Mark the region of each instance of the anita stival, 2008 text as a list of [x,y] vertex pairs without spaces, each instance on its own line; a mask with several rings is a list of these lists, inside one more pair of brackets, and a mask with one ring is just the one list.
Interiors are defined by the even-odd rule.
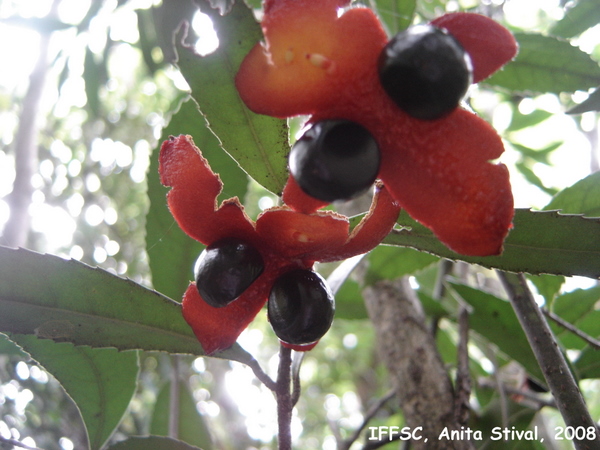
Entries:
[[[436,438],[441,441],[458,441],[471,440],[480,441],[487,439],[494,441],[536,441],[543,442],[545,437],[541,437],[537,426],[527,430],[520,430],[514,427],[507,428],[503,427],[495,427],[490,430],[490,436],[485,436],[482,430],[474,430],[468,427],[461,427],[459,430],[444,428]],[[368,440],[374,441],[395,440],[405,441],[410,440],[418,441],[423,440],[425,442],[429,439],[423,435],[423,427],[415,427],[381,426],[375,427],[371,426],[369,430]],[[595,440],[597,436],[597,431],[596,427],[576,427],[568,426],[566,427],[558,426],[554,428],[554,440]]]

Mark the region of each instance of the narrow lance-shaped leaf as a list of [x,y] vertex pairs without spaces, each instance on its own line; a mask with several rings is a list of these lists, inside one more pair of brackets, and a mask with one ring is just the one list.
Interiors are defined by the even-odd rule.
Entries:
[[517,209],[513,220],[514,226],[505,241],[503,255],[484,257],[471,257],[452,252],[437,239],[430,230],[412,219],[403,211],[400,215],[398,222],[404,228],[393,232],[384,239],[383,244],[406,246],[429,252],[453,260],[460,260],[502,270],[535,274],[545,273],[569,276],[578,275],[596,278],[600,276],[600,220],[574,215],[563,215],[556,211],[533,211],[525,209]]
[[84,422],[91,450],[100,450],[115,430],[127,409],[137,387],[137,377],[139,369],[137,351],[120,352],[115,349],[96,349],[82,346],[76,347],[69,343],[57,343],[44,339],[39,339],[32,335],[11,335],[12,339],[20,345],[35,360],[57,379],[76,404]]
[[578,114],[582,114],[589,111],[600,111],[600,86],[591,93],[587,99],[567,111],[567,114],[571,114],[575,115]]
[[578,35],[597,24],[600,23],[600,8],[597,0],[580,0],[567,9],[563,18],[551,26],[550,30],[550,34],[566,38],[570,38]]
[[[202,349],[189,326],[182,317],[180,304],[154,291],[128,280],[113,275],[101,269],[90,267],[78,261],[67,260],[51,255],[44,255],[22,249],[18,250],[0,247],[0,332],[15,334],[30,334],[57,342],[66,342],[94,347],[114,347],[120,350],[141,350],[203,355]],[[254,358],[235,343],[231,348],[211,356],[239,361],[248,365],[256,364]]]
[[519,53],[514,61],[485,81],[485,83],[505,88],[517,92],[547,92],[558,93],[589,89],[600,84],[600,67],[589,55],[565,41],[551,37],[535,34],[515,34],[519,44]]
[[191,48],[181,43],[181,32],[176,38],[178,57],[177,64],[192,90],[192,95],[197,102],[211,129],[219,138],[223,147],[240,165],[253,178],[273,193],[280,194],[287,179],[287,155],[289,150],[287,121],[253,113],[244,105],[235,87],[234,79],[241,62],[249,51],[262,37],[261,29],[254,19],[252,11],[241,1],[237,1],[226,15],[221,16],[211,8],[208,1],[198,0],[202,11],[210,16],[219,38],[219,47],[214,53],[201,57]]
[[77,261],[66,260],[50,255],[43,255],[28,251],[0,248],[0,331],[21,334],[33,334],[41,338],[95,347],[113,347],[123,350],[137,349],[202,354],[202,350],[181,315],[180,305],[156,292],[97,268],[93,268]]
[[596,172],[579,181],[572,186],[566,188],[556,195],[544,209],[549,210],[561,210],[561,212],[571,214],[582,214],[588,217],[600,217],[600,172]]

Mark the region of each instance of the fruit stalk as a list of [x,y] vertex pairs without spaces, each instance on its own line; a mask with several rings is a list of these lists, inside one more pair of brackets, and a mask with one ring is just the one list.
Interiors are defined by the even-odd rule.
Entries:
[[293,407],[292,398],[290,391],[291,379],[291,367],[292,361],[291,354],[292,350],[280,344],[278,373],[276,389],[275,393],[277,402],[278,424],[278,450],[291,450],[291,427],[292,411]]

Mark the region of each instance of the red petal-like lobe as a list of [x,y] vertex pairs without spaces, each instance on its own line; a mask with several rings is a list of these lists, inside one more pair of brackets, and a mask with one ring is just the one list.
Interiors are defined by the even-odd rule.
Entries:
[[433,25],[448,30],[462,45],[471,57],[474,69],[473,78],[475,82],[485,79],[515,57],[518,47],[513,35],[504,27],[488,17],[477,14],[459,12],[444,15],[432,21]]
[[217,175],[213,173],[207,161],[193,142],[191,136],[181,135],[177,137],[171,137],[162,144],[159,159],[159,171],[162,184],[172,187],[167,196],[169,208],[182,230],[191,237],[207,245],[223,237],[237,237],[253,242],[257,237],[251,220],[246,215],[237,198],[226,200],[216,212],[216,199],[222,188],[222,183]]
[[392,229],[398,217],[400,211],[400,207],[387,190],[380,182],[376,186],[376,191],[369,211],[361,221],[352,231],[346,243],[340,247],[330,252],[325,248],[322,252],[318,252],[314,255],[316,260],[323,262],[343,260],[369,251],[376,247],[381,241]]
[[431,122],[413,121],[410,133],[402,132],[400,128],[389,130],[380,143],[382,150],[381,178],[392,194],[412,217],[432,229],[439,239],[456,252],[468,255],[481,256],[499,254],[502,250],[503,241],[511,225],[513,214],[513,202],[508,171],[504,165],[487,162],[499,157],[504,149],[500,138],[489,124],[471,113],[459,108],[445,119]]
[[347,240],[349,229],[349,223],[347,217],[328,211],[321,211],[309,215],[286,209],[273,208],[264,212],[256,221],[256,230],[263,240],[268,243],[270,250],[283,257],[292,258],[306,258],[313,261],[317,260],[313,256],[315,252],[328,249],[334,249],[340,246]]
[[308,214],[312,213],[321,208],[329,204],[329,202],[325,202],[312,197],[305,193],[296,182],[294,178],[290,175],[282,193],[282,200],[286,205],[296,211]]
[[278,117],[287,117],[302,114],[311,114],[338,102],[340,97],[350,95],[355,87],[375,66],[379,53],[386,43],[387,37],[374,13],[368,8],[352,8],[338,18],[337,1],[307,0],[272,2],[278,6],[267,9],[262,25],[266,40],[265,44],[257,44],[244,60],[236,77],[236,85],[241,97],[249,108],[255,112]]
[[234,344],[240,334],[254,318],[266,302],[269,290],[265,285],[265,280],[272,279],[264,274],[234,302],[222,308],[215,308],[207,304],[201,297],[194,283],[190,284],[183,297],[182,310],[184,319],[188,322],[202,346],[207,356],[219,350],[223,350]]

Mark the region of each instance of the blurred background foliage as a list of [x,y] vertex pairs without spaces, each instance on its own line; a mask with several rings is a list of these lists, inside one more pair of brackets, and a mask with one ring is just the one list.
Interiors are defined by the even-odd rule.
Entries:
[[[225,182],[223,197],[239,196],[252,217],[278,201],[276,197],[244,174],[209,131],[188,94],[189,87],[175,65],[172,35],[184,18],[192,23],[186,39],[200,53],[212,51],[219,43],[208,19],[191,0],[0,0],[0,178],[0,245],[25,247],[98,266],[179,299],[191,276],[191,267],[202,247],[181,233],[164,207],[164,188],[157,183],[156,147],[169,134],[190,133]],[[360,292],[366,284],[408,275],[436,332],[439,350],[452,375],[456,363],[456,314],[460,304],[471,305],[471,370],[474,382],[473,426],[483,429],[501,425],[526,428],[535,423],[549,430],[562,422],[545,393],[538,393],[539,369],[524,348],[519,326],[492,271],[477,266],[441,261],[438,257],[407,248],[381,246],[367,256],[338,292],[335,324],[319,345],[304,358],[301,374],[303,394],[294,414],[292,429],[297,448],[332,450],[361,426],[368,410],[389,392],[388,376],[380,363]],[[600,83],[600,15],[596,0],[369,0],[392,34],[412,23],[426,21],[448,11],[465,10],[486,14],[508,26],[518,36],[522,53],[507,69],[471,90],[469,106],[492,123],[505,140],[507,150],[502,159],[510,168],[517,207],[543,209],[557,193],[599,170],[598,131],[600,100],[594,90]],[[175,377],[181,411],[178,438],[202,448],[275,449],[276,409],[272,394],[242,364],[216,359],[142,352],[137,390],[111,442],[133,435],[168,435],[168,397]],[[78,409],[56,380],[6,338],[0,341],[0,448],[11,448],[10,440],[47,450],[81,449],[88,445]],[[556,314],[594,338],[600,336],[598,281],[586,278],[543,275],[529,278],[541,301]],[[600,358],[591,342],[553,325],[582,387],[593,417],[600,418]],[[271,375],[276,371],[278,343],[262,314],[240,338],[240,342]],[[600,189],[596,176],[559,206],[574,214],[600,215]],[[393,402],[385,402],[369,425],[402,425],[401,413]],[[335,205],[342,211],[361,212],[365,208],[357,201],[352,205]],[[327,276],[336,265],[324,264],[317,268]],[[571,448],[568,442],[545,442],[558,448]],[[258,11],[261,2],[254,0],[247,3]],[[164,210],[153,209],[150,202],[159,202]],[[536,443],[525,443],[519,448],[534,448]],[[226,9],[229,2],[213,2]],[[451,275],[452,283],[440,283]]]

